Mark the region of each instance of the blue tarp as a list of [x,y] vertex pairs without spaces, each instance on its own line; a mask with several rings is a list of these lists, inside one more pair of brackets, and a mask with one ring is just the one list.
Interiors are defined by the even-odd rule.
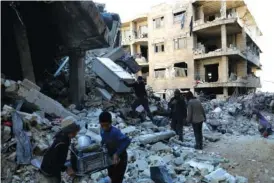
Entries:
[[16,111],[12,113],[13,131],[16,141],[16,160],[17,164],[29,164],[31,163],[32,155],[32,149],[29,137],[27,135],[23,130],[23,122],[20,115],[19,115],[17,111]]
[[181,29],[183,29],[185,20],[185,14],[182,14],[181,21]]

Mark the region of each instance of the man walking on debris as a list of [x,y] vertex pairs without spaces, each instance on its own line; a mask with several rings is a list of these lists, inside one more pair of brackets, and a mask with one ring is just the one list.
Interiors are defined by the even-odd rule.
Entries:
[[202,127],[203,123],[206,119],[206,117],[204,109],[200,101],[194,97],[192,92],[189,91],[186,95],[187,101],[188,101],[187,114],[187,122],[192,123],[194,133],[195,137],[196,144],[195,145],[195,149],[200,149],[200,151],[203,147],[203,142]]
[[71,139],[75,137],[79,131],[80,130],[80,126],[75,123],[76,121],[77,120],[70,116],[62,120],[61,125],[61,131],[56,134],[55,137],[53,144],[51,146],[44,155],[40,170],[41,174],[40,175],[39,183],[60,183],[61,181],[61,173],[62,171],[66,171],[68,175],[73,176],[74,172],[72,168],[70,167],[68,168],[64,165],[66,161],[69,148],[71,141]]
[[185,122],[187,114],[186,104],[183,96],[181,96],[180,90],[176,89],[174,93],[174,97],[172,98],[168,104],[168,105],[171,110],[171,117],[172,121],[171,123],[171,127],[176,133],[179,137],[179,140],[183,141],[183,125]]
[[131,141],[126,135],[122,134],[120,130],[115,127],[111,125],[112,121],[112,117],[110,113],[108,112],[102,112],[99,117],[99,121],[101,126],[101,129],[102,145],[106,145],[106,147],[110,156],[113,157],[113,163],[115,164],[108,168],[108,175],[113,183],[122,183],[126,169],[127,165],[127,154],[126,150],[128,146],[129,146]]
[[135,112],[136,108],[140,105],[142,105],[151,121],[153,122],[153,117],[150,110],[148,101],[147,94],[145,87],[145,84],[142,76],[138,76],[138,77],[137,81],[131,84],[127,83],[128,82],[123,81],[126,86],[128,87],[132,87],[134,88],[135,94],[137,98],[133,103],[131,107],[132,107],[132,111]]

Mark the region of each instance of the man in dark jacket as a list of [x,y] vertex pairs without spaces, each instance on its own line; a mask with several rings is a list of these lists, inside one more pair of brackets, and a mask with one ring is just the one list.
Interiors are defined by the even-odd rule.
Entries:
[[171,123],[171,127],[176,133],[179,137],[179,140],[183,141],[183,125],[185,122],[187,114],[186,104],[183,96],[181,96],[180,90],[176,89],[174,93],[174,97],[172,98],[171,99],[168,105],[171,110],[171,117],[172,121]]
[[124,81],[123,81],[126,86],[129,87],[133,87],[135,94],[137,98],[133,103],[131,107],[132,107],[132,111],[135,112],[136,108],[140,105],[142,105],[151,121],[153,122],[153,117],[150,110],[148,101],[147,94],[145,87],[145,84],[143,80],[142,76],[138,76],[138,78],[136,82],[130,84]]
[[108,168],[108,175],[113,183],[122,183],[126,169],[127,165],[127,154],[126,150],[127,148],[130,144],[131,140],[118,129],[116,127],[112,126],[112,117],[110,113],[108,112],[102,112],[99,117],[99,121],[101,126],[101,132],[100,132],[102,139],[102,145],[106,145],[109,154],[113,159],[113,163],[115,164]]
[[70,116],[62,120],[61,125],[61,131],[56,134],[53,144],[51,146],[44,155],[40,170],[41,174],[40,175],[39,182],[44,183],[60,183],[61,181],[61,172],[66,171],[67,171],[68,175],[73,175],[74,173],[71,167],[68,168],[64,165],[66,161],[69,148],[71,141],[71,139],[75,137],[79,131],[80,130],[80,126],[75,123],[76,121],[77,120]]

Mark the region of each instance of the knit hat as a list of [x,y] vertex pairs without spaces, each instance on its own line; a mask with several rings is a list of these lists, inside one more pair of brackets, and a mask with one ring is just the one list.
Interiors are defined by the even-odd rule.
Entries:
[[71,116],[67,116],[69,117],[64,118],[61,123],[61,128],[63,132],[69,133],[73,132],[78,131],[80,130],[80,126],[77,124],[76,123],[77,120],[73,117]]

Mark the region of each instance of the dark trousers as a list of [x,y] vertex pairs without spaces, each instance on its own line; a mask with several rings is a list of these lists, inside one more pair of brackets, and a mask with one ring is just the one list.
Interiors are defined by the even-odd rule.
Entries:
[[203,141],[202,128],[203,122],[199,122],[201,123],[192,123],[192,125],[194,133],[196,144],[196,148],[201,149],[203,148]]
[[121,154],[120,161],[117,165],[113,165],[108,168],[108,176],[111,178],[112,182],[113,183],[122,183],[123,181],[124,175],[126,170],[127,164],[127,153],[125,152],[122,156]]
[[132,107],[132,111],[135,112],[136,108],[140,105],[142,105],[147,114],[147,115],[153,122],[153,118],[149,107],[148,99],[145,97],[140,97],[136,99],[133,103],[131,107]]
[[179,140],[183,140],[183,126],[184,120],[182,120],[172,119],[171,126],[172,130],[174,130],[179,137]]

